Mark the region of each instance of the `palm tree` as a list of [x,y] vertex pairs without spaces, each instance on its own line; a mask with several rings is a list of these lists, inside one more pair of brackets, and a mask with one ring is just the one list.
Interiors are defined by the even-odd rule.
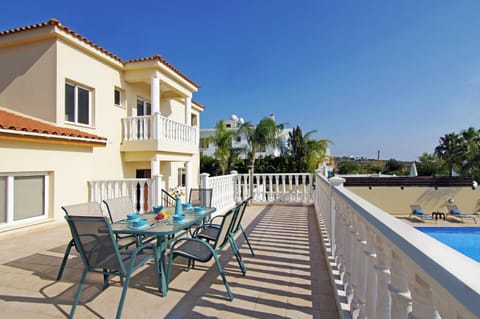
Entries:
[[232,139],[236,133],[235,131],[226,127],[225,123],[221,120],[216,123],[215,134],[207,138],[207,142],[215,145],[216,147],[214,154],[214,156],[217,160],[223,176],[226,172],[230,168],[232,163],[234,160],[237,153],[232,147]]
[[318,140],[311,137],[317,130],[310,131],[303,135],[300,127],[298,125],[289,135],[292,154],[294,158],[297,172],[313,172],[317,169],[319,164],[324,162],[327,157],[327,151],[328,145],[332,141],[324,139]]
[[439,145],[435,149],[434,153],[439,159],[443,160],[449,171],[449,176],[452,176],[454,168],[458,169],[460,162],[461,164],[462,144],[461,140],[458,134],[453,133],[449,133],[439,139]]
[[479,131],[472,127],[469,128],[461,132],[460,141],[461,139],[461,165],[462,173],[464,176],[468,175],[472,176],[477,175],[480,159],[480,135]]
[[318,168],[319,164],[324,163],[327,158],[327,152],[328,146],[331,142],[330,140],[324,139],[317,140],[313,139],[306,135],[306,141],[308,153],[308,157],[307,168],[309,172],[314,172]]
[[257,126],[252,125],[250,122],[246,122],[240,126],[238,130],[238,134],[245,134],[247,141],[248,145],[246,150],[250,158],[251,171],[250,186],[250,191],[253,196],[253,178],[256,156],[256,152],[261,149],[276,144],[277,140],[277,135],[279,132],[280,128],[273,119],[269,117],[266,117],[261,120]]

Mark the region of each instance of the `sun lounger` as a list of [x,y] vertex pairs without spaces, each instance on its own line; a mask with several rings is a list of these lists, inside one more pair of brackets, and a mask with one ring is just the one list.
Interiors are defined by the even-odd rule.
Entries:
[[410,205],[411,211],[410,216],[409,214],[409,219],[411,219],[411,217],[414,217],[421,220],[422,221],[428,220],[432,220],[432,216],[428,214],[425,214],[423,210],[420,205],[416,204],[412,204],[414,205]]
[[461,213],[460,209],[456,205],[452,204],[454,205],[447,205],[448,211],[447,217],[448,216],[454,218],[458,220],[461,220],[462,222],[463,223],[465,219],[472,219],[476,224],[477,222],[475,218],[475,217]]

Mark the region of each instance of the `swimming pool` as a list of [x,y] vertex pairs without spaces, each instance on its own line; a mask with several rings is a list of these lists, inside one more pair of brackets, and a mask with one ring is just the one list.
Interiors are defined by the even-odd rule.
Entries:
[[416,229],[423,232],[454,249],[471,258],[480,263],[480,227],[416,227]]

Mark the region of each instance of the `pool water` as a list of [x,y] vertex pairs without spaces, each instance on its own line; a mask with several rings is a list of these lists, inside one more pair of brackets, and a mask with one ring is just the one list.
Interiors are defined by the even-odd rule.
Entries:
[[480,263],[480,227],[416,227],[416,229],[423,232],[454,249],[471,258]]

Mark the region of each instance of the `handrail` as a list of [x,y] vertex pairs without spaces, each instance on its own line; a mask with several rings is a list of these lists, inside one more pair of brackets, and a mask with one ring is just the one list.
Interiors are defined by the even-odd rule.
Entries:
[[315,195],[315,206],[326,236],[332,261],[332,268],[338,270],[353,317],[392,318],[480,318],[480,309],[477,304],[480,299],[480,282],[476,276],[479,270],[478,263],[415,229],[403,221],[387,213],[341,186],[332,186],[325,177],[317,175],[317,185]]
[[176,203],[176,199],[169,193],[163,189],[161,190],[162,194],[162,202],[164,207],[174,207]]

